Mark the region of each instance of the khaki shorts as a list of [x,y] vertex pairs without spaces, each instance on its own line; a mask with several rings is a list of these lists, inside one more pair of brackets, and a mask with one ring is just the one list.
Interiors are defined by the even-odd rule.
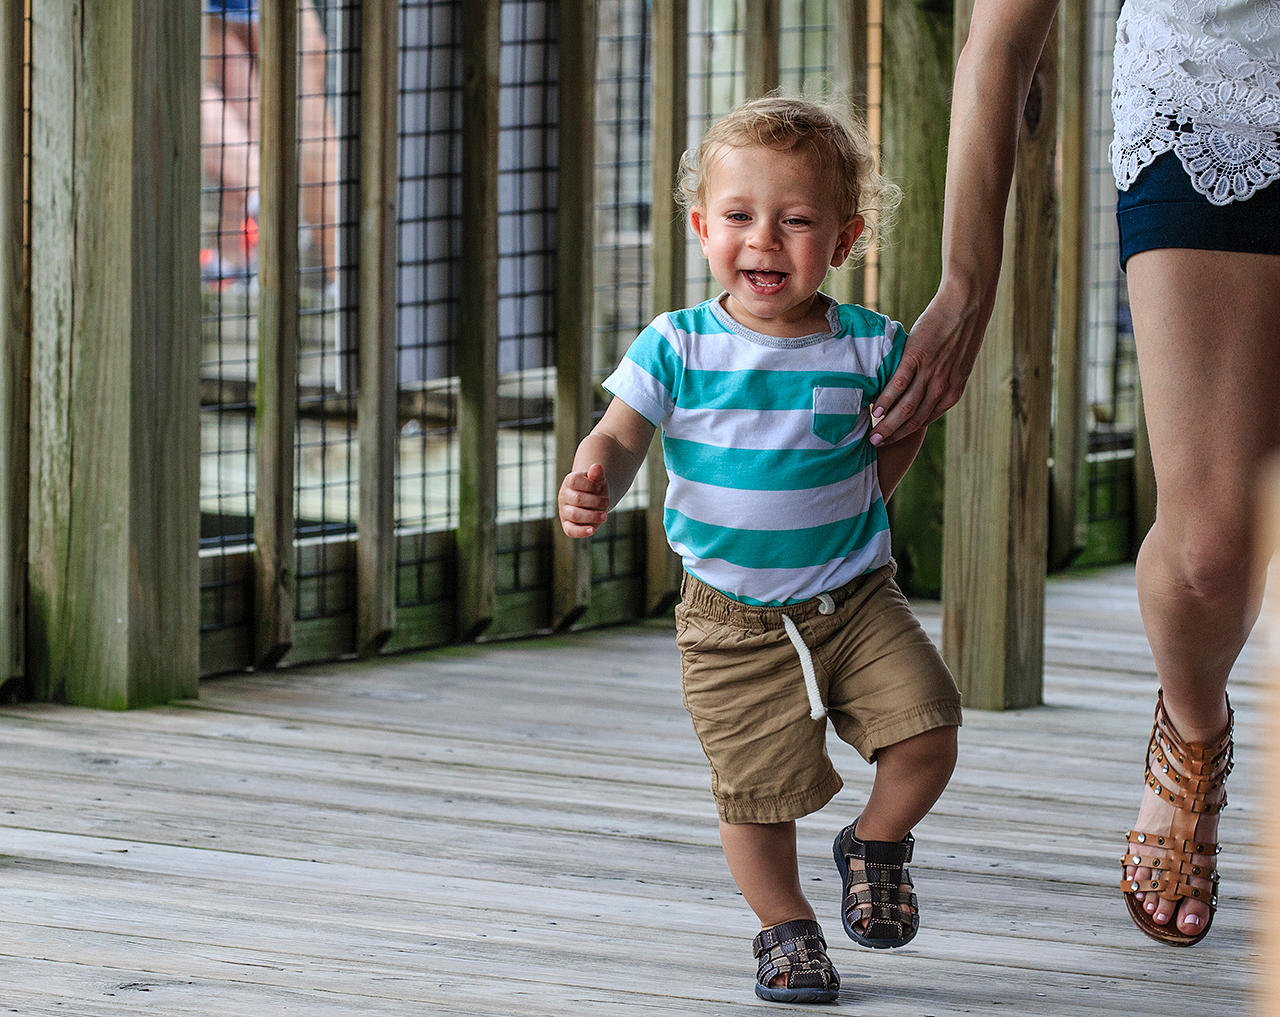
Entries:
[[819,810],[843,785],[825,750],[826,719],[813,720],[798,650],[787,634],[782,616],[789,615],[811,654],[819,692],[838,736],[871,762],[880,749],[932,729],[961,724],[960,692],[940,655],[922,629],[892,577],[897,568],[892,562],[830,593],[835,611],[823,615],[819,598],[784,607],[755,607],[734,601],[686,573],[682,585],[682,603],[676,607],[677,639],[682,661],[684,702],[711,767],[713,792],[721,819],[730,823],[782,823]]

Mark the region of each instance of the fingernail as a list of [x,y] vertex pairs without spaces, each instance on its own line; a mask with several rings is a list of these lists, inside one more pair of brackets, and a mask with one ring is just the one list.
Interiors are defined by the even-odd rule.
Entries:
[[871,413],[873,419],[878,420],[885,415],[885,411],[882,407],[876,406],[872,408]]
[[881,435],[877,434],[871,434],[870,441],[873,446],[878,446],[883,440]]

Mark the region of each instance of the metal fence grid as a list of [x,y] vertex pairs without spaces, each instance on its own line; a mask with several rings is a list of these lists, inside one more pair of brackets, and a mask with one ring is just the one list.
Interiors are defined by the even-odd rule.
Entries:
[[354,609],[355,560],[344,546],[353,538],[358,520],[358,444],[356,434],[356,325],[354,283],[357,277],[358,234],[360,29],[359,0],[329,0],[318,5],[312,0],[298,0],[298,155],[300,202],[298,316],[299,326],[295,487],[297,556],[296,617],[300,619],[331,617]]
[[452,595],[445,578],[453,564],[426,535],[456,528],[458,519],[457,360],[461,226],[461,119],[462,73],[460,0],[403,0],[400,7],[398,243],[396,320],[398,387],[401,410],[396,473],[397,605],[408,607],[443,601]]
[[555,515],[554,375],[556,258],[557,7],[548,0],[505,0],[502,4],[499,107],[499,286],[498,317],[499,421],[497,454],[499,546],[497,593],[523,592],[549,586],[550,529],[544,522]]
[[[596,168],[595,311],[593,374],[597,384],[615,368],[631,342],[653,316],[649,273],[651,192],[650,54],[648,6],[643,0],[602,0],[597,9],[596,149],[598,154]],[[642,529],[621,533],[617,511],[592,538],[593,581],[600,582],[639,574],[642,567]],[[647,502],[647,473],[643,468],[618,510],[637,508]],[[596,416],[603,412],[604,399],[597,397]]]
[[201,556],[208,559],[201,571],[201,629],[231,628],[248,620],[243,569],[229,567],[229,555],[252,546],[255,487],[253,478],[257,313],[256,257],[257,253],[258,105],[259,90],[255,17],[239,23],[206,14],[204,24],[203,77],[201,108],[202,218],[200,250],[202,289],[201,422]]
[[[715,120],[744,100],[746,87],[744,49],[746,43],[740,4],[735,0],[692,0],[688,10],[689,54],[688,105],[689,129],[686,148],[696,148],[705,132]],[[717,294],[720,290],[711,275],[697,238],[689,234],[687,268],[687,304],[694,305]]]
[[1120,0],[1101,0],[1092,10],[1091,39],[1090,122],[1092,126],[1089,167],[1090,256],[1085,391],[1089,423],[1089,476],[1088,521],[1092,524],[1112,521],[1131,510],[1134,434],[1138,413],[1136,353],[1128,309],[1127,290],[1118,263],[1118,239],[1115,217],[1116,190],[1107,151],[1114,130],[1110,107],[1113,47]]
[[835,4],[830,0],[783,0],[780,13],[779,52],[780,87],[784,93],[816,98],[828,96],[837,88],[836,72],[837,68],[835,17]]

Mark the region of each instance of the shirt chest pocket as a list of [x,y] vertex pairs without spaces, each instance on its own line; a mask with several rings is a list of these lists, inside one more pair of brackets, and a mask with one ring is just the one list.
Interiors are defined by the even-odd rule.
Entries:
[[857,388],[831,387],[814,387],[813,395],[812,432],[819,438],[833,445],[840,443],[855,430],[862,407],[863,391]]

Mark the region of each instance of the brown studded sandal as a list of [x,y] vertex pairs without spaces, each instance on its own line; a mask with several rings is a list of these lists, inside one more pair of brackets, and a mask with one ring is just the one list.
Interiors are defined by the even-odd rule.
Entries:
[[[769,1001],[800,1003],[820,1003],[833,1002],[838,998],[839,976],[826,952],[826,944],[819,924],[813,919],[799,919],[762,930],[753,940],[753,952],[758,961],[756,996]],[[780,975],[785,975],[785,984],[780,986],[770,985]]]
[[[1139,881],[1122,876],[1121,885],[1131,918],[1143,933],[1168,945],[1189,946],[1199,942],[1209,931],[1217,905],[1218,874],[1215,866],[1196,863],[1194,855],[1216,856],[1221,850],[1217,842],[1195,838],[1200,815],[1220,813],[1227,803],[1225,781],[1233,766],[1232,713],[1228,700],[1229,721],[1225,733],[1209,743],[1187,743],[1180,737],[1164,708],[1162,689],[1155,709],[1155,720],[1146,755],[1146,783],[1176,808],[1167,829],[1157,832],[1130,830],[1127,835],[1127,853],[1122,856],[1121,865],[1153,869],[1152,879]],[[1177,902],[1185,897],[1207,901],[1210,915],[1203,928],[1193,936],[1179,931],[1174,917],[1166,926],[1154,922],[1135,893],[1154,893],[1177,908]],[[1210,889],[1192,886],[1190,876],[1208,880]]]
[[842,923],[849,937],[864,946],[879,949],[900,947],[914,939],[919,927],[918,902],[907,866],[912,857],[914,839],[909,832],[900,842],[863,841],[856,836],[856,820],[837,834],[833,847],[834,859],[842,881]]

